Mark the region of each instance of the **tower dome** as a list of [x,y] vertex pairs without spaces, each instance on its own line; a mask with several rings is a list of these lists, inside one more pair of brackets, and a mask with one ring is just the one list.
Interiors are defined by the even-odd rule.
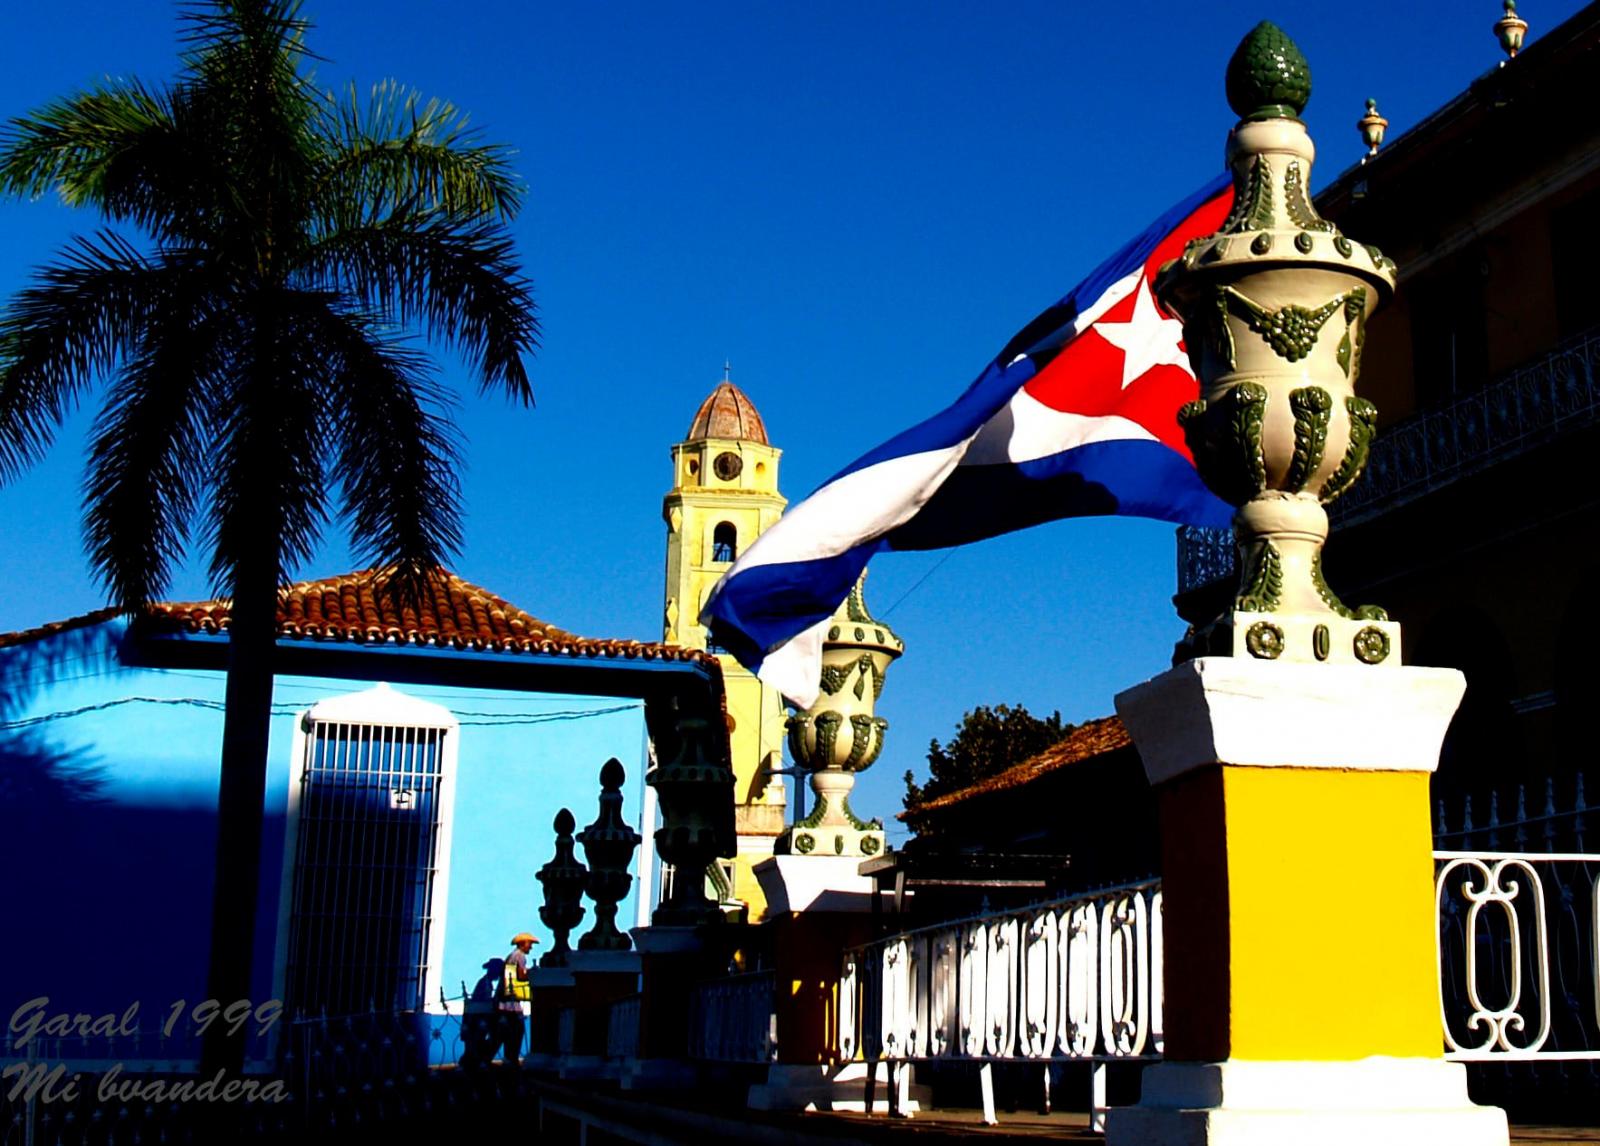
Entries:
[[741,440],[770,446],[763,421],[750,399],[725,377],[701,404],[684,439],[689,442],[711,439]]

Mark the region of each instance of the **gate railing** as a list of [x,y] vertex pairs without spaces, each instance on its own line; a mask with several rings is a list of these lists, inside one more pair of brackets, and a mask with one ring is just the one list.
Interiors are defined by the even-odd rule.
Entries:
[[613,1059],[637,1058],[639,1051],[639,1039],[642,1010],[642,995],[634,994],[615,1001],[609,1007],[606,1049],[607,1057]]

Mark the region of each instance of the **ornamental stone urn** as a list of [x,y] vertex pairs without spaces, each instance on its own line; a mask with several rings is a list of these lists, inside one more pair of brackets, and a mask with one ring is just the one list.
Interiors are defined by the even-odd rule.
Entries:
[[595,921],[590,930],[579,939],[579,949],[583,951],[625,951],[631,948],[631,938],[616,928],[615,920],[619,903],[633,883],[628,868],[634,851],[643,838],[622,819],[624,766],[613,757],[602,768],[600,774],[601,791],[597,819],[575,837],[583,847],[589,875],[584,889],[594,904]]
[[823,647],[820,695],[811,708],[788,718],[789,747],[795,764],[809,773],[809,782],[816,799],[815,809],[781,836],[774,847],[777,854],[869,856],[880,854],[887,845],[881,821],[863,821],[851,810],[848,799],[857,773],[871,766],[880,756],[889,722],[875,714],[875,704],[882,691],[887,668],[904,650],[903,641],[884,623],[872,617],[864,602],[864,573],[833,617]]
[[582,897],[589,872],[574,856],[574,837],[575,819],[568,809],[562,808],[556,815],[553,825],[556,835],[555,852],[551,860],[539,869],[535,876],[542,886],[544,903],[539,912],[539,919],[552,931],[553,947],[540,958],[539,965],[548,968],[567,967],[570,955],[569,934],[585,916]]
[[645,781],[657,790],[662,826],[653,833],[659,855],[674,867],[670,895],[652,914],[652,923],[665,926],[693,926],[721,919],[721,908],[706,893],[706,871],[717,858],[736,854],[734,815],[734,773],[712,743],[710,722],[698,717],[681,717],[676,721],[677,753],[651,771]]
[[1189,242],[1181,258],[1163,267],[1156,280],[1157,296],[1183,320],[1185,343],[1203,395],[1180,410],[1179,419],[1201,476],[1215,494],[1238,508],[1233,521],[1241,576],[1237,596],[1221,616],[1190,631],[1179,657],[1228,654],[1270,660],[1378,665],[1399,663],[1399,628],[1376,606],[1349,607],[1332,592],[1322,575],[1322,549],[1329,528],[1325,506],[1346,492],[1363,472],[1378,413],[1356,390],[1367,319],[1393,292],[1397,267],[1375,247],[1350,240],[1317,214],[1309,194],[1315,149],[1299,114],[1310,96],[1310,68],[1294,43],[1275,25],[1263,21],[1243,40],[1227,68],[1227,99],[1240,120],[1230,134],[1225,155],[1234,183],[1234,207],[1218,233]]
[[1503,0],[1503,17],[1493,25],[1493,31],[1503,50],[1510,59],[1514,59],[1522,49],[1528,28],[1528,23],[1518,15],[1516,0]]
[[1362,159],[1363,163],[1377,154],[1384,141],[1386,131],[1389,121],[1379,113],[1376,99],[1367,98],[1365,115],[1356,123],[1363,142],[1368,148],[1367,156]]

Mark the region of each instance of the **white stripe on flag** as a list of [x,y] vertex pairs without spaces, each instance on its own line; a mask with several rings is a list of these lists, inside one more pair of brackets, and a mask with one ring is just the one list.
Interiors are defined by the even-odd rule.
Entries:
[[758,678],[803,709],[810,707],[819,696],[823,640],[832,618],[828,616],[765,655],[757,674]]
[[1074,448],[1096,442],[1119,440],[1157,440],[1155,435],[1138,423],[1119,415],[1085,415],[1054,410],[1020,389],[1003,411],[989,421],[975,438],[961,462],[962,466],[1016,464],[1052,456]]

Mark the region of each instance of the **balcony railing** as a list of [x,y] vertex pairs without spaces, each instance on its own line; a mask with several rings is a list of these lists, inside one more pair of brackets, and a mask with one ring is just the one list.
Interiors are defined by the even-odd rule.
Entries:
[[[1566,341],[1536,361],[1512,371],[1482,389],[1438,408],[1422,411],[1387,428],[1376,437],[1363,478],[1330,510],[1335,527],[1359,524],[1477,472],[1521,454],[1559,436],[1600,422],[1600,327]],[[1178,532],[1178,592],[1193,590],[1234,572],[1234,553],[1230,531],[1181,528]]]
[[775,1023],[776,979],[773,971],[756,971],[698,984],[692,995],[689,1027],[690,1057],[700,1061],[758,1063],[775,1062],[777,1049]]

